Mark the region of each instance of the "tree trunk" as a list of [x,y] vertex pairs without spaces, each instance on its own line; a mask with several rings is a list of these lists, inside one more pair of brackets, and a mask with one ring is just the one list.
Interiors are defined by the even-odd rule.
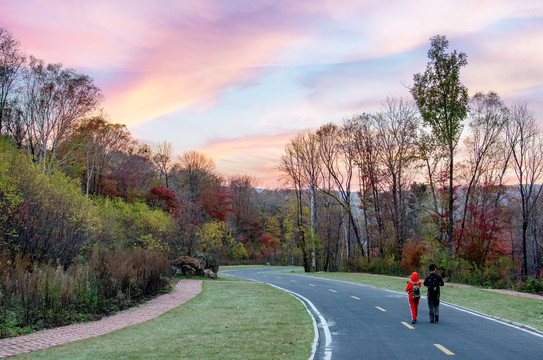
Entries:
[[451,147],[449,157],[450,155],[449,178],[449,215],[448,238],[448,246],[449,254],[452,254],[453,226],[454,226],[454,213],[453,215],[454,208],[454,201],[453,197],[454,193],[453,182],[453,150]]

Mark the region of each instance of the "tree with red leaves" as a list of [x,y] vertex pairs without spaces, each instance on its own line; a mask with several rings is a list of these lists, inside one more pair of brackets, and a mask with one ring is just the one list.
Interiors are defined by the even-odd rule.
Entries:
[[203,190],[198,198],[198,202],[203,210],[212,218],[217,219],[223,222],[226,221],[228,213],[234,213],[236,209],[233,209],[233,194],[230,190],[223,188],[212,187]]
[[159,185],[151,188],[148,195],[147,202],[150,206],[161,209],[171,214],[176,217],[180,207],[179,201],[174,191],[170,190],[166,186]]

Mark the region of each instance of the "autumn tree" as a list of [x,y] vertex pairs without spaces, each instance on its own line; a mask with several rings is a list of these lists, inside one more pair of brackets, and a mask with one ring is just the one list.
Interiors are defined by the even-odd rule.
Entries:
[[230,224],[237,236],[244,236],[248,238],[256,239],[259,235],[253,234],[253,225],[256,221],[256,205],[258,194],[254,187],[256,181],[253,177],[245,175],[237,175],[230,178],[228,187],[233,196],[233,202],[232,206],[235,211],[236,212],[232,213]]
[[83,119],[75,126],[71,130],[62,142],[59,148],[60,155],[65,152],[72,153],[73,160],[63,168],[66,173],[70,173],[74,169],[81,172],[83,189],[87,195],[100,193],[103,181],[104,172],[108,169],[110,163],[115,153],[127,150],[132,140],[131,136],[125,125],[121,124],[114,124],[107,121],[104,115],[98,115]]
[[235,213],[235,209],[233,207],[233,201],[234,195],[229,189],[224,187],[219,184],[203,189],[198,199],[198,203],[201,209],[209,215],[213,219],[225,222],[229,213]]
[[99,193],[112,198],[119,197],[126,201],[131,202],[138,198],[143,198],[151,186],[151,183],[156,175],[151,160],[152,153],[149,146],[133,141],[125,150],[113,152],[108,168],[104,172],[104,180]]
[[449,43],[445,36],[437,35],[431,38],[431,47],[428,53],[429,62],[424,73],[418,73],[414,75],[414,84],[411,91],[424,121],[431,127],[433,134],[441,145],[446,149],[449,163],[448,169],[449,183],[448,216],[448,241],[449,251],[452,251],[453,230],[454,222],[454,200],[453,196],[454,174],[454,158],[455,150],[462,132],[462,122],[467,114],[469,97],[467,88],[460,82],[460,69],[467,64],[467,57],[465,53],[459,53],[455,50],[447,54]]
[[233,251],[236,247],[236,243],[230,231],[224,222],[220,221],[211,221],[206,223],[196,231],[196,236],[198,240],[198,249],[209,256],[217,258],[223,258],[227,256],[229,252]]

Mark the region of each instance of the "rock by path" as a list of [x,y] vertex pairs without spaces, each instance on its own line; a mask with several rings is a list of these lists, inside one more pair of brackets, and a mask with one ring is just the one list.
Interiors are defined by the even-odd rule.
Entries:
[[27,335],[0,340],[0,358],[5,358],[19,354],[26,353],[70,342],[98,336],[129,326],[141,323],[154,318],[184,303],[193,298],[201,292],[202,286],[202,280],[182,280],[176,286],[172,292],[160,296],[140,306],[132,308],[118,313],[114,315],[105,317],[98,321],[70,325],[41,331]]

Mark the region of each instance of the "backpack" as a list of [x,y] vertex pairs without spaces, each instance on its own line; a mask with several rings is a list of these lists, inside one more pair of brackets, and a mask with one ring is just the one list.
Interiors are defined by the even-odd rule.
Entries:
[[418,283],[419,282],[415,283],[413,282],[412,296],[413,300],[415,300],[419,299],[421,295],[420,292],[420,287]]
[[431,294],[436,294],[440,291],[439,290],[438,278],[436,274],[430,274],[428,278],[428,293]]

